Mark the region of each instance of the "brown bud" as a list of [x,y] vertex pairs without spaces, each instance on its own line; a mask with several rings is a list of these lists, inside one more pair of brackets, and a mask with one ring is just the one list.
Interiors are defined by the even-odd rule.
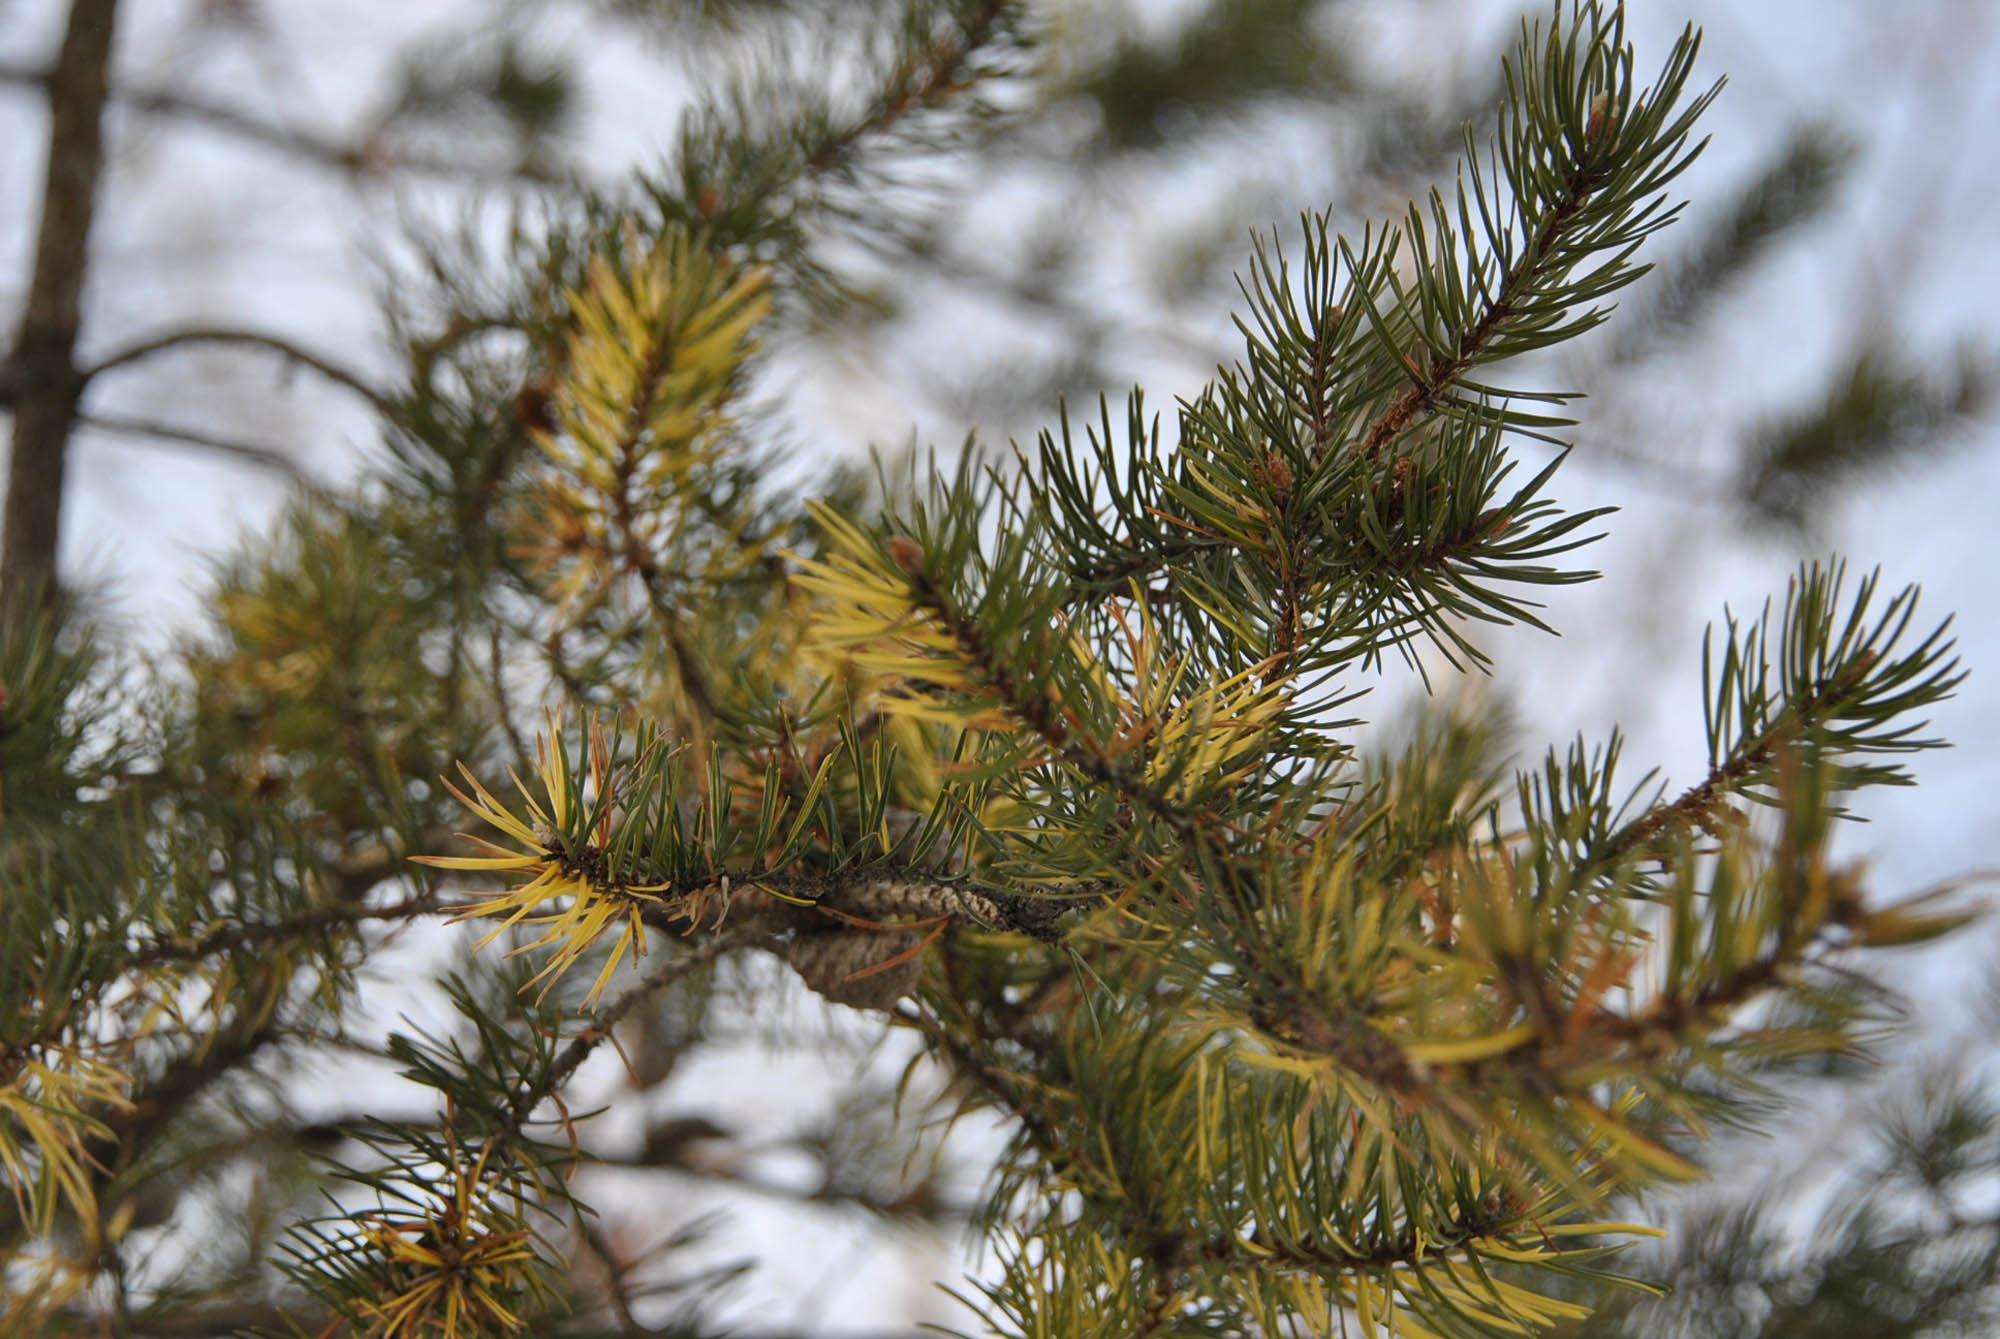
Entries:
[[696,215],[704,221],[713,221],[722,214],[722,200],[721,193],[715,185],[711,183],[700,187],[695,197],[694,208]]
[[1595,145],[1611,126],[1613,122],[1607,91],[1600,91],[1593,96],[1590,103],[1584,137],[1587,144]]
[[544,374],[531,379],[522,386],[515,399],[513,409],[517,421],[530,432],[551,433],[557,425],[550,411],[550,404],[555,386],[554,378]]
[[1294,477],[1288,464],[1282,456],[1274,452],[1267,452],[1262,464],[1262,472],[1266,482],[1273,492],[1281,495],[1287,493],[1293,485]]
[[913,577],[923,577],[925,556],[923,549],[917,542],[905,536],[898,535],[889,537],[885,546],[892,560],[907,574]]

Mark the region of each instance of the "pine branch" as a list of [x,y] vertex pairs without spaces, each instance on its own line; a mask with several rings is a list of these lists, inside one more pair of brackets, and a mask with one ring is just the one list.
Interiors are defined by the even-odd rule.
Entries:
[[1066,764],[1127,800],[1157,816],[1183,836],[1198,839],[1197,819],[1170,801],[1165,795],[1114,763],[1092,740],[1075,732],[1061,717],[1061,706],[1042,693],[1028,691],[1014,666],[995,652],[977,621],[956,607],[948,593],[931,577],[924,565],[922,549],[912,543],[911,561],[904,566],[915,601],[939,620],[968,665],[974,669],[1008,712],[1030,729]]
[[[1819,935],[1779,943],[1772,951],[1685,995],[1659,997],[1637,1014],[1623,1015],[1599,1012],[1579,1032],[1564,1041],[1565,1063],[1580,1056],[1588,1066],[1627,1058],[1651,1060],[1683,1051],[1701,1033],[1727,1024],[1731,1016],[1768,993],[1785,985],[1790,974],[1813,963],[1813,949],[1826,947],[1830,941]],[[1837,905],[1825,924],[1828,931],[1845,928],[1860,917],[1859,903]]]
[[[683,190],[555,230],[505,323],[528,340],[462,344],[484,317],[409,344],[409,397],[279,338],[193,326],[133,342],[78,378],[204,342],[275,353],[396,414],[411,470],[341,511],[351,552],[308,526],[227,598],[229,653],[198,657],[195,715],[161,725],[173,761],[152,789],[105,790],[140,826],[117,834],[149,857],[139,918],[66,976],[61,933],[83,920],[53,896],[31,939],[59,984],[213,967],[216,1023],[177,1016],[134,1051],[166,1057],[136,1096],[156,1123],[104,1150],[119,1194],[163,1163],[162,1196],[321,1133],[244,1107],[218,1129],[202,1096],[269,1046],[320,1031],[289,950],[325,938],[344,972],[359,927],[457,911],[519,938],[434,983],[457,1011],[451,1028],[399,1030],[379,1048],[426,1095],[427,1116],[341,1125],[333,1210],[289,1235],[284,1273],[315,1297],[283,1321],[310,1330],[513,1332],[541,1326],[583,1265],[596,1326],[646,1337],[633,1266],[585,1221],[561,1248],[539,1232],[587,1206],[563,1171],[586,1156],[567,1099],[597,1048],[665,991],[675,1018],[708,1006],[707,969],[736,950],[771,952],[826,998],[895,1014],[956,1077],[947,1101],[992,1106],[1014,1135],[984,1215],[1031,1217],[986,1299],[998,1334],[1291,1333],[1342,1322],[1447,1335],[1530,1330],[1579,1309],[1542,1279],[1600,1279],[1588,1216],[1610,1196],[1689,1169],[1658,1132],[1728,1107],[1743,1065],[1849,1043],[1863,1008],[1836,987],[1829,949],[1913,941],[1954,922],[1925,904],[1866,911],[1857,875],[1827,865],[1827,832],[1844,788],[1906,779],[1879,756],[1930,746],[1907,721],[1959,681],[1941,633],[1899,653],[1909,598],[1872,624],[1834,608],[1837,579],[1803,576],[1783,619],[1735,627],[1710,688],[1710,775],[1671,804],[1614,809],[1610,746],[1522,784],[1522,831],[1501,832],[1492,782],[1496,710],[1361,772],[1336,680],[1423,636],[1478,659],[1455,624],[1537,621],[1507,582],[1556,584],[1586,522],[1541,495],[1555,464],[1504,490],[1513,435],[1544,438],[1557,422],[1519,408],[1563,399],[1480,384],[1479,369],[1589,330],[1671,209],[1661,190],[1688,161],[1690,36],[1647,91],[1634,86],[1619,10],[1563,5],[1511,63],[1496,147],[1400,226],[1348,246],[1308,219],[1304,292],[1270,246],[1246,280],[1245,361],[1184,407],[1171,451],[1133,400],[1129,442],[1049,440],[1021,479],[971,464],[807,503],[770,499],[756,415],[737,413],[775,281],[808,287],[812,211],[895,222],[894,149],[943,142],[1020,15],[1004,0],[912,1],[870,17],[865,35],[898,43],[858,105],[806,88],[697,113],[683,142]],[[504,636],[548,620],[550,673],[582,701],[617,705],[570,749],[557,721],[504,803],[463,764],[461,803],[490,828],[473,854],[414,858],[499,886],[469,901],[388,889],[400,851],[325,862],[428,811],[435,754],[403,736],[442,717],[468,759],[500,740],[461,713],[510,709]],[[239,824],[180,825],[175,784],[233,789],[265,750],[296,787]],[[25,1063],[0,1088],[0,1156],[57,1153]],[[789,1196],[894,1212],[829,1138],[815,1145],[827,1183]],[[131,1235],[93,1276],[106,1325],[140,1333],[145,1314],[120,1315]],[[622,1164],[702,1175],[675,1130]],[[1814,1022],[1732,1017],[1780,990]],[[1783,814],[1779,841],[1733,819],[1752,801]],[[467,650],[488,616],[488,695]],[[24,1032],[56,1006],[25,991]],[[561,977],[588,960],[589,994]]]
[[[695,710],[695,720],[713,721],[719,718],[717,690],[688,637],[683,613],[672,606],[666,587],[667,574],[653,558],[639,532],[631,494],[629,472],[636,463],[637,435],[627,441],[620,455],[621,470],[613,521],[622,537],[621,553],[644,593],[658,630],[669,650],[682,687]],[[643,424],[645,404],[634,405],[633,422]],[[649,367],[645,385],[655,385],[661,369]]]
[[1435,410],[1465,373],[1479,364],[1494,339],[1519,315],[1522,299],[1552,278],[1566,274],[1573,261],[1561,252],[1561,243],[1573,232],[1586,204],[1614,177],[1615,165],[1609,162],[1594,166],[1580,160],[1572,164],[1543,221],[1513,269],[1507,272],[1497,295],[1486,305],[1469,328],[1457,336],[1455,353],[1431,353],[1422,368],[1405,360],[1412,384],[1367,429],[1354,449],[1363,459],[1375,459],[1385,446]]
[[[1012,36],[1021,0],[978,0],[972,4],[891,6],[888,14],[899,53],[858,108],[850,112],[796,78],[753,81],[709,102],[684,121],[674,181],[651,188],[668,216],[715,237],[717,244],[784,261],[800,294],[839,293],[841,282],[810,254],[815,239],[807,231],[815,216],[834,218],[869,244],[879,241],[869,231],[895,233],[885,202],[900,193],[888,177],[874,189],[862,177],[869,147],[902,137],[914,147],[938,147],[946,137],[924,135],[927,126],[950,127],[941,114],[968,101],[967,93],[997,71],[977,58]],[[826,33],[814,33],[809,58],[815,68],[825,60]],[[912,250],[914,238],[899,237]]]
[[[237,1301],[181,1307],[148,1307],[131,1316],[121,1332],[129,1339],[232,1339],[245,1333],[284,1330],[295,1318],[294,1314],[275,1304],[246,1301]],[[78,1313],[71,1319],[76,1335],[93,1333],[103,1318],[89,1313]]]
[[1140,579],[1161,571],[1172,582],[1176,573],[1200,557],[1230,552],[1236,547],[1232,541],[1224,538],[1185,532],[1174,541],[1152,546],[1146,550],[1077,569],[1072,573],[1070,592],[1064,603],[1073,604],[1125,589]]
[[1046,1110],[1031,1097],[1033,1082],[984,1057],[974,1045],[958,1034],[941,1018],[911,1007],[896,1010],[896,1018],[920,1032],[933,1055],[940,1053],[954,1073],[978,1086],[992,1103],[1019,1122],[1020,1132],[1045,1159],[1052,1174],[1060,1177],[1072,1156],[1068,1144]]
[[1658,857],[1688,832],[1712,833],[1718,829],[1724,805],[1740,793],[1750,779],[1761,774],[1776,758],[1778,749],[1807,727],[1805,712],[1773,728],[1727,761],[1715,767],[1699,782],[1689,787],[1670,804],[1658,806],[1627,822],[1593,852],[1585,867],[1589,869],[1608,869],[1630,855]]
[[[1529,603],[1500,593],[1497,582],[1561,583],[1589,577],[1536,563],[1588,541],[1573,535],[1593,514],[1564,516],[1538,494],[1548,470],[1508,502],[1493,496],[1506,470],[1498,447],[1507,432],[1544,438],[1560,420],[1525,412],[1515,403],[1564,399],[1471,382],[1473,370],[1585,332],[1605,317],[1594,303],[1645,272],[1629,262],[1642,243],[1676,216],[1660,192],[1700,151],[1686,140],[1713,91],[1677,108],[1697,42],[1684,34],[1651,90],[1634,89],[1621,12],[1580,6],[1568,31],[1524,34],[1488,163],[1469,140],[1454,205],[1438,191],[1399,228],[1365,234],[1358,247],[1330,235],[1330,214],[1308,221],[1302,298],[1277,251],[1261,242],[1245,288],[1247,361],[1183,407],[1178,461],[1144,450],[1135,406],[1132,455],[1121,482],[1108,440],[1093,441],[1098,478],[1079,470],[1069,446],[1045,438],[1033,493],[1077,596],[1107,595],[1132,578],[1168,568],[1186,591],[1191,629],[1249,598],[1271,612],[1225,629],[1231,653],[1296,674],[1372,657],[1424,633],[1454,662],[1484,660],[1455,621],[1538,622]],[[1110,485],[1112,528],[1098,514],[1097,483]],[[1406,280],[1397,262],[1405,245],[1416,264]]]
[[139,945],[124,962],[133,971],[169,962],[196,962],[220,953],[232,953],[252,947],[317,936],[330,929],[377,921],[403,921],[451,909],[435,894],[425,894],[386,907],[339,905],[320,906],[278,922],[240,922],[219,927],[196,939],[157,941]]
[[1766,786],[1779,762],[1788,755],[1834,761],[1842,787],[1909,782],[1899,767],[1843,760],[1937,748],[1939,742],[1914,736],[1923,723],[1890,728],[1889,723],[1948,698],[1965,676],[1943,623],[1899,655],[1896,647],[1912,626],[1918,595],[1913,586],[1892,597],[1872,626],[1866,621],[1879,578],[1873,573],[1860,582],[1851,602],[1842,610],[1843,568],[1828,569],[1808,566],[1792,579],[1778,627],[1785,641],[1777,691],[1769,685],[1765,644],[1773,625],[1769,612],[1741,631],[1731,619],[1722,656],[1706,656],[1711,690],[1707,704],[1712,764],[1707,775],[1669,804],[1657,806],[1629,821],[1590,848],[1581,861],[1583,871],[1600,872],[1631,856],[1653,856],[1688,833],[1720,831],[1727,803]]
[[[1497,136],[1497,163],[1489,179],[1469,141],[1470,192],[1461,184],[1454,211],[1433,191],[1428,228],[1413,204],[1406,235],[1416,254],[1419,272],[1407,294],[1392,269],[1377,269],[1377,257],[1361,259],[1341,243],[1350,272],[1378,276],[1398,297],[1395,313],[1424,348],[1415,356],[1400,347],[1406,332],[1386,324],[1370,282],[1350,290],[1367,308],[1384,351],[1399,356],[1409,385],[1367,428],[1356,450],[1372,460],[1396,437],[1449,401],[1449,391],[1473,367],[1579,334],[1604,319],[1597,308],[1574,315],[1574,307],[1626,286],[1646,271],[1626,263],[1642,242],[1676,217],[1657,193],[1701,152],[1685,145],[1692,125],[1719,91],[1719,85],[1676,110],[1699,43],[1692,29],[1683,34],[1654,88],[1636,94],[1631,82],[1631,54],[1623,44],[1623,11],[1601,12],[1594,7],[1579,9],[1567,38],[1551,27],[1541,53],[1525,24],[1518,62],[1505,65],[1508,98]],[[1611,256],[1581,278],[1572,274],[1601,251]],[[1495,215],[1503,184],[1511,195],[1509,214]],[[1474,251],[1473,233],[1484,233],[1484,256]],[[1495,392],[1478,387],[1482,401]]]
[[504,1107],[499,1124],[488,1133],[483,1148],[499,1153],[520,1139],[531,1114],[540,1103],[556,1094],[597,1047],[610,1038],[613,1027],[634,1009],[670,985],[732,951],[764,941],[774,933],[773,928],[754,916],[710,935],[707,939],[658,965],[641,980],[588,1017],[590,1022],[553,1057],[541,1074],[524,1080]]
[[1176,1267],[1220,1267],[1231,1270],[1290,1269],[1320,1277],[1357,1272],[1420,1268],[1427,1264],[1476,1255],[1480,1243],[1500,1240],[1523,1225],[1522,1205],[1513,1197],[1498,1194],[1473,1211],[1457,1213],[1444,1223],[1433,1225],[1421,1234],[1409,1231],[1384,1238],[1362,1251],[1335,1243],[1285,1239],[1255,1231],[1248,1238],[1216,1237],[1198,1243],[1170,1237],[1157,1244],[1160,1253]]
[[890,73],[868,114],[817,144],[803,157],[803,171],[817,175],[841,166],[863,141],[886,133],[916,111],[939,105],[963,91],[968,84],[967,65],[973,55],[995,35],[1006,12],[1019,6],[1019,0],[983,0],[969,19],[902,61]]

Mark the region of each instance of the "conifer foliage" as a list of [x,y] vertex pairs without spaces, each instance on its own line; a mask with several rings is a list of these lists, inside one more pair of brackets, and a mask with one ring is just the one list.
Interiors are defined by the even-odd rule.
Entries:
[[[226,575],[217,626],[174,681],[138,690],[59,617],[17,618],[0,653],[0,1164],[8,1310],[17,1330],[419,1336],[701,1332],[699,1297],[645,1296],[636,1262],[611,1262],[580,1193],[592,1114],[564,1099],[582,1064],[666,1000],[695,1011],[724,964],[775,957],[821,995],[911,1035],[950,1081],[944,1114],[986,1109],[1011,1133],[981,1215],[999,1265],[955,1288],[993,1335],[1535,1334],[1583,1318],[1620,1280],[1624,1196],[1696,1172],[1688,1151],[1778,1061],[1850,1048],[1872,1007],[1843,962],[1952,929],[1952,907],[1877,900],[1830,846],[1853,791],[1908,782],[1925,715],[1962,677],[1946,632],[1876,576],[1811,564],[1755,619],[1724,618],[1706,650],[1709,770],[1682,789],[1619,776],[1620,740],[1581,741],[1509,781],[1485,721],[1441,720],[1380,757],[1356,749],[1356,702],[1383,664],[1483,666],[1482,629],[1541,620],[1546,590],[1589,578],[1574,557],[1608,521],[1558,501],[1564,395],[1535,385],[1533,353],[1598,326],[1677,211],[1671,184],[1700,149],[1696,34],[1644,65],[1614,8],[1563,4],[1521,31],[1492,137],[1467,136],[1456,185],[1351,238],[1321,213],[1258,243],[1242,279],[1243,356],[1162,422],[1137,395],[1019,446],[789,485],[757,404],[757,372],[836,278],[808,244],[817,229],[878,229],[883,146],[932,150],[1001,114],[977,99],[1032,47],[1034,17],[1001,0],[910,5],[872,101],[798,105],[781,122],[746,94],[691,119],[672,175],[521,235],[525,279],[497,311],[454,291],[408,312],[409,378],[385,407],[394,465],[354,496],[301,499],[283,533]],[[385,1051],[429,1115],[278,1131],[287,1069],[352,1044],[402,925],[474,921],[438,970],[454,1020],[397,1023]],[[232,1213],[242,1240],[168,1265],[169,1215],[200,1196]],[[592,1255],[609,1277],[593,1291],[569,1262]]]

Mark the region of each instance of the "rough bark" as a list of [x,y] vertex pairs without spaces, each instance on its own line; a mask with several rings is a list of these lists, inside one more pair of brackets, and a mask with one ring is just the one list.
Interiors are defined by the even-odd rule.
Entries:
[[67,446],[78,412],[84,381],[73,360],[81,324],[81,297],[87,270],[86,245],[103,166],[102,113],[106,102],[116,0],[73,0],[62,48],[47,81],[50,116],[49,148],[39,232],[27,302],[12,350],[0,372],[0,385],[7,387],[15,416],[3,529],[0,533],[0,616],[46,607],[54,597]]

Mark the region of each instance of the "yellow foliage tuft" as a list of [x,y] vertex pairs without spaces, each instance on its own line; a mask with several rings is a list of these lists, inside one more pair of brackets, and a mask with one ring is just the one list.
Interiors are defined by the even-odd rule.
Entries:
[[514,554],[528,560],[569,615],[601,599],[614,573],[645,574],[703,497],[702,469],[730,445],[728,407],[755,346],[749,334],[771,311],[768,270],[742,267],[682,230],[669,230],[647,246],[629,228],[619,254],[592,258],[584,286],[566,293],[572,321],[556,375],[550,378],[530,431],[547,465],[535,503],[518,520]]
[[[461,763],[460,772],[473,793],[468,795],[446,780],[447,789],[470,811],[517,843],[517,850],[467,835],[486,854],[475,856],[416,856],[414,862],[451,870],[516,873],[527,881],[463,907],[454,920],[496,916],[504,918],[477,946],[482,948],[507,929],[523,922],[546,927],[538,938],[512,951],[517,954],[554,946],[552,958],[529,984],[544,983],[544,992],[605,934],[618,926],[617,939],[583,1004],[593,1008],[628,952],[635,960],[647,951],[643,913],[664,886],[629,883],[606,853],[614,834],[613,806],[605,803],[582,843],[565,841],[579,816],[572,807],[572,778],[561,745],[559,719],[550,717],[548,733],[539,739],[536,773],[544,803],[516,776],[512,778],[524,801],[526,819],[509,812]],[[610,783],[610,749],[601,727],[594,722],[589,729],[590,787],[600,797]]]

